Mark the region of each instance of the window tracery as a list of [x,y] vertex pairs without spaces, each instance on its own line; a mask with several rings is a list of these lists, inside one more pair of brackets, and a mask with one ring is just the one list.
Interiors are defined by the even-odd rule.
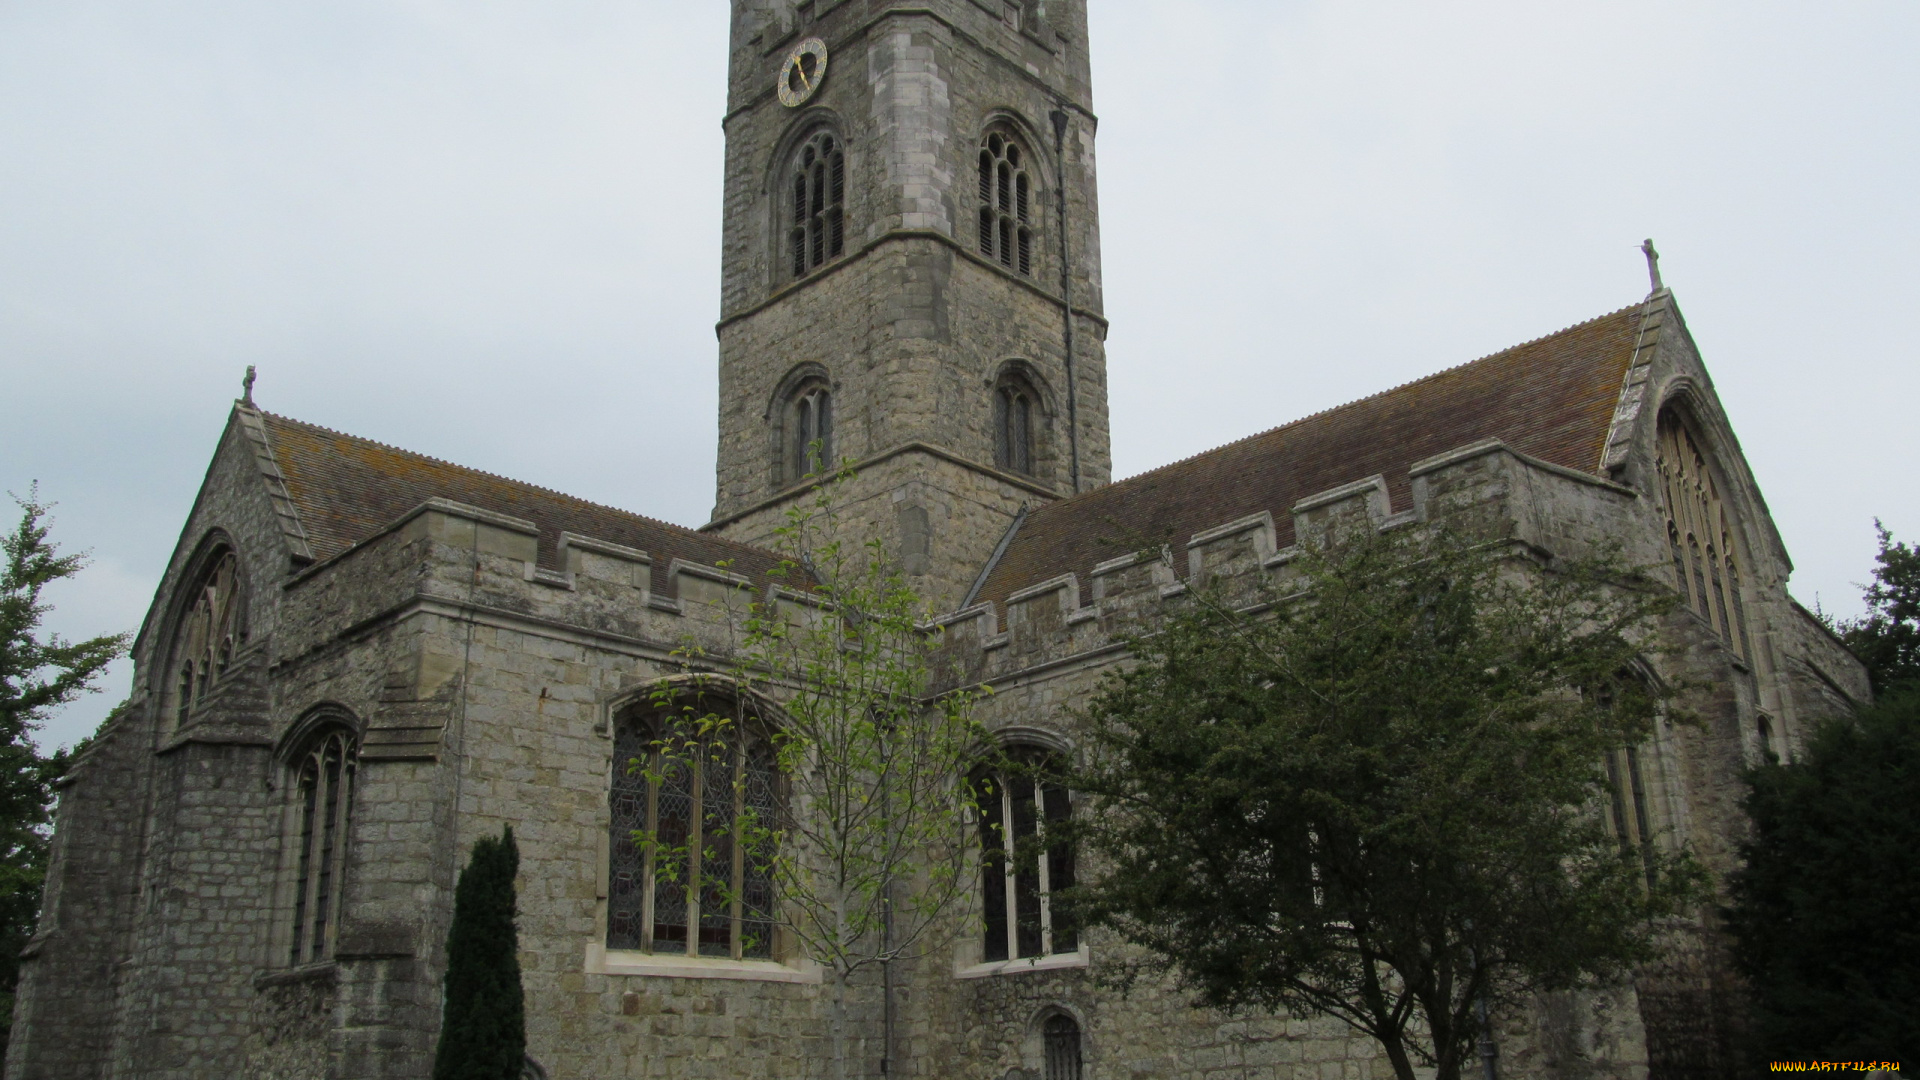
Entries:
[[1656,468],[1666,509],[1669,546],[1677,584],[1689,604],[1741,658],[1751,659],[1751,645],[1746,624],[1735,538],[1735,522],[1720,493],[1706,454],[1674,409],[1661,413],[1657,434]]
[[825,375],[813,374],[802,378],[786,395],[780,406],[780,423],[777,435],[775,479],[776,486],[790,485],[831,468],[834,461],[834,424],[832,392]]
[[629,715],[616,724],[612,786],[606,946],[611,949],[740,959],[773,958],[774,921],[772,872],[764,847],[778,808],[778,780],[772,743],[753,721],[717,730],[679,716]]
[[1038,418],[1037,395],[1025,380],[1013,376],[1001,380],[994,393],[995,463],[1000,468],[1028,475],[1035,474],[1035,432]]
[[1038,748],[1019,748],[1009,754],[1013,769],[977,771],[972,779],[979,812],[979,832],[982,849],[982,892],[985,927],[982,956],[986,962],[1031,958],[1077,951],[1079,944],[1076,928],[1052,904],[1052,894],[1073,886],[1075,869],[1073,845],[1050,835],[1072,821],[1072,800],[1067,788],[1051,778],[1059,772],[1057,759]]
[[184,727],[194,716],[212,688],[217,685],[230,667],[233,657],[247,641],[237,558],[231,548],[218,552],[200,578],[177,629],[173,653],[174,673],[171,686],[175,727]]
[[1649,885],[1654,884],[1655,865],[1653,858],[1655,840],[1647,786],[1644,777],[1639,749],[1633,745],[1610,753],[1605,761],[1609,787],[1609,808],[1612,830],[1622,847],[1639,852]]
[[994,130],[987,135],[978,154],[978,242],[980,253],[1025,276],[1033,273],[1035,201],[1028,170],[1029,156],[1018,141],[1006,130]]
[[806,140],[794,156],[789,188],[791,200],[788,245],[792,277],[798,278],[845,253],[845,148],[831,130],[820,130]]
[[296,858],[289,962],[294,965],[319,962],[332,956],[344,883],[344,871],[356,769],[357,741],[350,730],[337,726],[321,735],[293,765],[294,779],[291,789],[296,817]]

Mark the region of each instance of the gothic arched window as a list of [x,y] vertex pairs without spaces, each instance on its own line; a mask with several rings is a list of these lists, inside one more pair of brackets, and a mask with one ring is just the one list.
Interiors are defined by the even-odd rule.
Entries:
[[172,655],[173,675],[169,689],[175,726],[184,727],[227,671],[236,652],[246,643],[245,610],[241,599],[238,561],[232,549],[221,549],[208,562],[189,598],[176,633]]
[[[1639,745],[1627,745],[1608,752],[1603,760],[1607,784],[1606,824],[1624,852],[1637,852],[1650,887],[1655,884],[1658,826],[1654,803],[1655,786],[1658,782],[1658,743],[1649,742]],[[1637,712],[1651,705],[1657,709],[1657,697],[1641,674],[1627,669],[1598,691],[1598,703],[1605,708],[1626,708]]]
[[1002,469],[1029,475],[1035,474],[1035,431],[1039,420],[1037,396],[1029,383],[1017,377],[1008,377],[1001,380],[994,393],[995,464]]
[[834,461],[832,393],[827,379],[821,375],[811,375],[802,379],[787,393],[781,406],[776,484],[780,486],[793,484],[832,467]]
[[1029,157],[1017,139],[1003,129],[988,134],[980,149],[978,159],[978,243],[981,254],[1025,275],[1032,275],[1034,250],[1035,196],[1028,171]]
[[1059,772],[1057,758],[1036,748],[1016,748],[1008,754],[1012,769],[981,769],[971,778],[979,809],[979,832],[982,849],[982,894],[985,925],[982,959],[989,962],[1075,952],[1079,944],[1076,929],[1052,904],[1052,895],[1074,884],[1074,854],[1071,843],[1048,835],[1071,821],[1073,803],[1067,788],[1050,778]]
[[1042,1028],[1044,1080],[1082,1080],[1082,1052],[1080,1027],[1072,1017],[1057,1013],[1045,1019]]
[[831,131],[822,130],[809,137],[795,154],[788,182],[791,200],[788,242],[792,275],[797,278],[843,254],[845,243],[845,148]]
[[1752,657],[1745,617],[1733,517],[1723,501],[1706,454],[1675,409],[1662,411],[1658,423],[1656,465],[1666,509],[1670,553],[1679,589],[1690,605],[1741,658]]
[[756,721],[704,725],[687,717],[640,712],[622,717],[616,725],[610,811],[607,948],[738,959],[773,957],[774,903],[768,836],[776,824],[778,782],[774,749]]
[[296,965],[321,961],[332,955],[344,882],[344,871],[358,748],[352,730],[334,725],[312,740],[306,751],[294,759],[292,785],[296,850],[289,962]]
[[1605,761],[1609,787],[1609,809],[1613,833],[1623,848],[1639,851],[1651,885],[1654,871],[1652,855],[1655,843],[1649,797],[1639,749],[1632,745],[1609,753]]

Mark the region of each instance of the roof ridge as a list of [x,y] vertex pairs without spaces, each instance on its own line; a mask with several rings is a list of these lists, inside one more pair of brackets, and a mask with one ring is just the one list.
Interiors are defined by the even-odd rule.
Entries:
[[1502,349],[1354,399],[1316,411],[1281,424],[1194,453],[1097,488],[1037,508],[1035,512],[1042,512],[1143,480],[1163,471],[1306,423],[1333,413],[1384,397],[1409,387],[1424,383],[1571,332],[1645,307],[1647,301],[1643,300],[1606,313],[1512,345]]
[[461,464],[380,441],[256,408],[255,412],[274,421],[300,426],[341,438],[349,439],[467,473],[518,486],[599,510],[610,512],[732,546],[759,551],[769,550],[713,534],[700,532],[696,529],[614,506],[589,500],[545,486]]

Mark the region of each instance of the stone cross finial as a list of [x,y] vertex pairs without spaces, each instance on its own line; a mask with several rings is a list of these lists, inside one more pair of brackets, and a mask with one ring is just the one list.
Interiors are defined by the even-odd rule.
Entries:
[[1652,239],[1644,239],[1641,249],[1646,256],[1651,285],[1650,293],[1660,291],[1663,287],[1659,267],[1659,254],[1655,248]]
[[243,380],[243,405],[249,408],[256,407],[253,398],[253,387],[256,380],[256,369],[254,365],[248,365]]

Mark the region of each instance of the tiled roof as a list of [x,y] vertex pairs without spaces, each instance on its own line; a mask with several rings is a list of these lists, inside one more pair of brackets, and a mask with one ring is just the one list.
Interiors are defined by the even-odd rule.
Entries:
[[1636,305],[1513,348],[1032,511],[981,589],[978,599],[1000,602],[1020,588],[1072,572],[1086,576],[1096,563],[1167,542],[1179,552],[1192,534],[1266,510],[1272,513],[1282,547],[1292,544],[1291,506],[1303,498],[1375,475],[1385,475],[1395,512],[1411,507],[1409,466],[1426,458],[1488,439],[1503,439],[1512,449],[1570,468],[1598,474],[1614,409],[1634,347],[1643,307]]
[[533,522],[539,528],[539,565],[555,570],[559,533],[569,532],[646,551],[653,559],[654,589],[665,589],[665,571],[674,558],[709,565],[729,559],[733,570],[759,580],[778,561],[773,553],[660,521],[276,415],[260,413],[272,450],[317,562],[329,559],[366,539],[431,498],[442,498]]

